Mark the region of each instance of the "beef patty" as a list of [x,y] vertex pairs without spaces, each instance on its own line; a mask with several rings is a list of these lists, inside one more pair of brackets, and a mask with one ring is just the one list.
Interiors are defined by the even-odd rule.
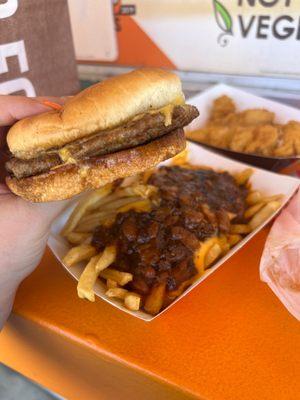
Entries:
[[[139,119],[129,121],[123,125],[110,130],[98,132],[89,137],[77,140],[63,147],[65,154],[75,162],[86,158],[108,154],[134,147],[148,142],[179,128],[183,128],[199,115],[197,108],[190,105],[175,106],[174,108],[170,125],[165,126],[165,116],[161,113],[152,114],[148,113],[143,116]],[[59,149],[52,149],[42,154],[35,158],[25,160],[13,157],[6,164],[7,171],[19,179],[43,173],[66,162],[59,155]]]

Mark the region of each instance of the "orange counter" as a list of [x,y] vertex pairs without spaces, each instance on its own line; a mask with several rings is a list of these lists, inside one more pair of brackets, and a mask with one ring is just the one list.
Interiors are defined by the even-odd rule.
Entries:
[[267,286],[259,280],[259,261],[268,230],[266,228],[219,269],[167,312],[151,322],[145,322],[119,311],[98,298],[94,304],[77,299],[75,282],[48,251],[38,269],[23,283],[18,292],[13,313],[21,317],[13,317],[0,336],[0,360],[24,374],[54,390],[69,399],[129,399],[152,399],[157,397],[165,399],[177,399],[198,398],[212,400],[252,399],[277,400],[297,400],[300,395],[300,325],[285,309]]

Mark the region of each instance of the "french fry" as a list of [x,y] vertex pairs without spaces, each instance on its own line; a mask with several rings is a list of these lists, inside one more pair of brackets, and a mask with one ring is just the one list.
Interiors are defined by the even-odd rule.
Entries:
[[231,247],[238,243],[238,242],[242,240],[242,236],[238,234],[228,234],[227,237],[228,242]]
[[106,269],[100,272],[100,277],[101,277],[107,280],[108,279],[110,279],[116,281],[118,285],[123,286],[127,284],[129,282],[133,280],[133,276],[131,273],[123,272],[114,269],[108,268],[106,268]]
[[222,251],[220,244],[216,243],[212,245],[206,254],[204,263],[205,267],[206,268],[213,264],[216,259],[221,255]]
[[246,198],[246,201],[248,205],[253,205],[261,201],[262,199],[262,194],[258,191],[254,191],[250,193],[249,194]]
[[171,162],[172,164],[173,165],[180,166],[187,163],[188,161],[188,151],[189,150],[185,149],[174,157],[173,157]]
[[168,298],[172,299],[173,300],[181,295],[185,289],[191,285],[199,276],[199,274],[198,274],[192,278],[181,283],[178,288],[174,290],[167,293]]
[[123,196],[118,192],[122,189],[117,189],[116,191],[105,197],[99,199],[94,205],[92,210],[88,210],[91,211],[93,211],[102,210],[106,205],[111,203],[116,200],[120,199]]
[[87,210],[92,208],[94,204],[98,202],[100,198],[106,197],[112,190],[112,184],[107,185],[94,191],[89,195],[82,200],[78,204],[73,211],[68,220],[61,233],[62,236],[66,236],[71,232],[75,230],[76,227],[80,220]]
[[144,185],[138,182],[133,185],[132,185],[125,187],[120,187],[111,195],[111,199],[110,202],[112,202],[112,201],[126,197],[132,197],[137,196],[137,192],[133,189],[140,186],[146,186],[148,185]]
[[136,197],[130,197],[118,198],[118,199],[107,204],[101,208],[102,213],[103,212],[120,210],[120,208],[129,204],[134,203],[138,201],[145,201],[138,196],[134,196]]
[[139,196],[144,199],[147,199],[158,192],[158,188],[152,185],[148,185],[138,184],[131,187],[128,187],[124,189],[125,194],[127,194],[131,196]]
[[140,308],[141,301],[141,297],[137,294],[132,292],[130,292],[125,295],[124,303],[125,307],[132,311],[138,311]]
[[81,275],[77,285],[77,289],[78,297],[83,299],[87,299],[92,302],[94,302],[95,301],[94,286],[98,277],[98,273],[95,268],[96,265],[100,257],[99,255],[92,257],[87,265],[83,271]]
[[265,203],[263,202],[259,202],[250,207],[245,211],[244,216],[246,219],[250,219],[252,217],[263,207],[264,207]]
[[226,254],[230,249],[230,244],[229,244],[226,236],[225,235],[221,235],[219,238],[218,242],[221,248],[222,252],[222,254]]
[[230,227],[230,233],[235,234],[246,234],[250,232],[251,230],[251,228],[246,224],[232,224]]
[[106,291],[105,295],[110,298],[126,299],[125,298],[125,297],[128,293],[128,290],[127,290],[123,288],[115,287],[117,288],[110,288],[110,289]]
[[151,204],[149,200],[147,200],[143,199],[145,200],[141,200],[134,202],[130,203],[119,208],[118,211],[119,212],[126,212],[130,210],[134,210],[140,212],[149,212],[151,209]]
[[116,214],[113,212],[108,213],[102,212],[100,215],[100,213],[96,216],[94,215],[89,218],[85,220],[80,222],[76,229],[76,232],[85,233],[89,233],[93,232],[95,228],[103,223],[109,218],[113,218]]
[[96,211],[98,212],[91,213],[84,216],[81,220],[78,226],[77,225],[76,231],[78,231],[79,227],[83,227],[85,224],[89,224],[95,221],[102,221],[103,219],[104,218],[111,213],[114,213],[111,211],[112,212],[102,211]]
[[117,282],[111,279],[107,279],[106,284],[108,289],[110,289],[118,287],[118,286]]
[[91,237],[88,233],[70,232],[66,237],[69,243],[74,244],[81,244],[87,240],[88,238],[92,238]]
[[235,178],[236,183],[241,186],[246,184],[253,173],[253,170],[251,168],[247,168],[239,173],[235,174],[234,178]]
[[120,186],[122,188],[131,186],[137,184],[141,181],[141,175],[139,174],[136,175],[124,178]]
[[253,230],[256,228],[263,222],[271,216],[274,212],[278,210],[281,204],[279,201],[272,201],[268,203],[258,212],[258,213],[253,216],[249,223],[249,227]]
[[150,293],[146,298],[144,307],[145,311],[153,315],[157,314],[161,309],[162,308],[165,295],[166,287],[166,283],[164,282],[153,287]]
[[119,198],[118,197],[115,193],[113,193],[105,197],[101,198],[93,205],[92,209],[87,210],[80,221],[81,223],[83,218],[93,214],[94,213],[101,211],[104,206],[105,208],[105,205],[109,204],[113,201]]
[[262,200],[264,203],[268,203],[272,201],[280,201],[282,200],[284,196],[281,194],[277,194],[279,195],[274,195],[266,197],[263,197]]
[[69,267],[73,266],[75,264],[85,260],[89,259],[94,256],[97,252],[95,248],[92,246],[88,244],[83,244],[76,247],[71,248],[68,252],[63,259],[63,263]]
[[152,206],[155,207],[159,207],[160,203],[161,203],[161,199],[157,197],[152,199],[151,198]]
[[261,197],[260,201],[255,204],[247,209],[244,215],[245,218],[248,219],[252,217],[265,205],[270,202],[274,201],[278,201],[282,200],[283,196],[284,195],[278,194],[280,195],[276,195],[265,197]]
[[236,216],[236,214],[231,212],[227,212],[228,217],[230,221],[234,219]]
[[142,177],[142,181],[144,184],[148,184],[147,183],[152,174],[154,173],[155,169],[150,169],[148,170],[147,170],[143,173]]
[[158,193],[158,189],[156,186],[150,185],[138,185],[134,187],[134,193],[139,196],[145,199],[147,199],[154,195],[155,195]]
[[98,273],[101,271],[102,271],[114,262],[116,258],[116,247],[114,246],[107,246],[104,250],[99,259],[95,267],[95,268]]
[[123,288],[111,288],[104,294],[110,298],[116,298],[124,300],[124,306],[130,310],[135,311],[139,310],[140,306],[141,298],[138,294],[130,292]]
[[112,215],[108,215],[101,221],[101,225],[108,228],[109,227],[114,223],[116,216],[116,214],[110,214]]
[[205,242],[200,242],[200,246],[194,255],[194,262],[195,266],[201,276],[204,273],[205,269],[205,258],[209,250],[214,244],[218,244],[218,238],[215,237],[207,239]]
[[[130,196],[123,190],[125,189],[120,189],[114,193],[104,198],[101,198],[98,202],[94,204],[93,209],[87,210],[80,220],[80,225],[82,225],[91,218],[98,216],[100,218],[105,215],[109,212],[115,211],[118,207],[141,199],[139,196]],[[76,227],[76,232],[78,229]]]
[[92,242],[92,235],[88,234],[90,235],[81,243],[84,244],[91,244]]

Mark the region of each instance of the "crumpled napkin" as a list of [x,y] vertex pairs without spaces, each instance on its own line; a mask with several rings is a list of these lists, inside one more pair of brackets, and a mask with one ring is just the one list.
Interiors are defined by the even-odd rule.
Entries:
[[281,213],[274,223],[266,242],[260,264],[260,277],[262,281],[266,282],[280,300],[294,317],[300,320],[300,188],[297,193],[293,198],[290,203]]

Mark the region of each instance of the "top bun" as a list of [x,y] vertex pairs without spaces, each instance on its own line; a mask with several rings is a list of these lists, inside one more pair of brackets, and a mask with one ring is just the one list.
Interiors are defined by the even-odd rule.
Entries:
[[179,77],[171,72],[158,69],[139,69],[98,83],[84,90],[66,102],[61,110],[48,112],[21,120],[14,125],[9,131],[7,137],[8,146],[13,155],[19,158],[28,159],[33,157],[40,152],[56,147],[60,147],[68,143],[99,131],[112,128],[121,124],[137,115],[153,109],[158,109],[176,101],[180,98],[184,98]]

